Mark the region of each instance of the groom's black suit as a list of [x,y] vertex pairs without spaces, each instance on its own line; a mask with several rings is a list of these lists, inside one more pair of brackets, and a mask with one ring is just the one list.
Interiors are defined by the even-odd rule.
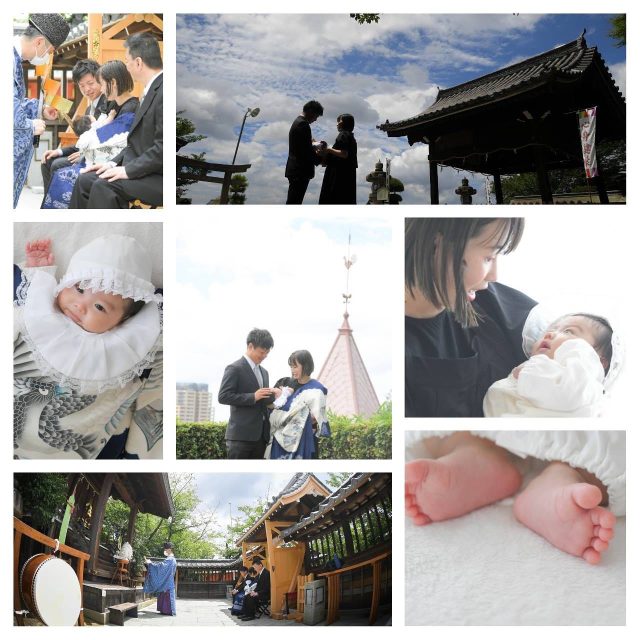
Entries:
[[70,208],[116,208],[126,209],[130,200],[139,199],[148,204],[158,206],[162,205],[163,157],[163,73],[152,83],[137,111],[127,139],[127,146],[113,160],[117,166],[124,166],[128,179],[109,182],[92,172],[79,175],[72,194]]
[[315,167],[318,161],[313,148],[311,129],[308,121],[302,116],[298,116],[294,121],[289,132],[289,153],[286,166],[285,175],[289,180],[290,185],[286,204],[302,204],[309,182],[315,176]]
[[[273,396],[256,402],[255,393],[259,388],[258,380],[244,356],[226,367],[221,383],[217,400],[222,404],[230,405],[230,416],[225,435],[229,459],[262,459],[270,436],[270,430],[267,412],[267,407],[273,400]],[[267,370],[259,366],[264,388],[269,386],[269,378]]]

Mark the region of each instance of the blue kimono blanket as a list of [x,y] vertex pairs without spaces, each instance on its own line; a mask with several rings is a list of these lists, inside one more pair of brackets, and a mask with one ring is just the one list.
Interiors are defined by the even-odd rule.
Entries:
[[21,192],[26,181],[32,157],[34,152],[33,139],[33,122],[38,116],[39,100],[27,98],[22,67],[22,60],[20,55],[14,47],[14,89],[13,93],[14,123],[13,151],[14,167],[13,208],[16,208]]
[[168,556],[165,560],[157,562],[149,562],[147,565],[147,574],[143,589],[145,593],[151,593],[160,594],[168,592],[171,604],[171,615],[176,615],[175,592],[175,583],[174,578],[177,565],[176,560],[174,556]]
[[83,154],[82,160],[59,169],[53,174],[42,208],[46,209],[61,209],[68,208],[73,190],[81,169],[87,166],[87,159],[93,164],[105,162],[114,157],[126,147],[127,135],[133,123],[135,113],[127,112],[121,114],[110,123],[83,133],[80,137],[76,145]]
[[[326,400],[327,390],[318,380],[310,379],[307,383],[298,387],[288,399],[282,408],[273,410],[270,415],[271,438],[270,445],[265,455],[272,459],[311,459],[316,457],[316,438],[321,437],[330,437],[331,433],[326,413]],[[317,425],[316,437],[314,439],[313,425],[314,418]]]

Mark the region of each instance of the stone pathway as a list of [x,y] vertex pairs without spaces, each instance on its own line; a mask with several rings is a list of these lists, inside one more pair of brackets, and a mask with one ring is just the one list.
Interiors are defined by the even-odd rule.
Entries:
[[[153,627],[176,626],[236,626],[240,627],[257,626],[270,626],[279,627],[303,625],[292,620],[275,620],[265,616],[255,620],[243,622],[236,617],[231,615],[229,610],[230,602],[222,599],[212,600],[179,598],[176,602],[177,616],[166,616],[157,612],[155,600],[149,607],[139,609],[138,618],[126,618],[124,627]],[[336,622],[333,626],[366,626],[368,621],[362,617],[345,617]],[[390,615],[379,617],[376,625],[390,625]],[[319,626],[324,626],[321,622]]]
[[155,600],[151,606],[139,610],[138,618],[126,618],[125,627],[196,626],[288,626],[297,624],[292,620],[274,620],[265,616],[252,621],[243,622],[229,614],[230,601],[226,600],[185,599],[179,597],[176,601],[177,616],[171,616],[163,615],[157,612]]

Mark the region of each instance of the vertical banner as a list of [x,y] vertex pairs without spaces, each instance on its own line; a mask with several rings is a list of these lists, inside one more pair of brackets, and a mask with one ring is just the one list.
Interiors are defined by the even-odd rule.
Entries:
[[596,107],[578,111],[579,117],[579,125],[584,165],[587,179],[596,177],[598,175],[596,154],[595,142],[596,143],[595,133],[596,129]]

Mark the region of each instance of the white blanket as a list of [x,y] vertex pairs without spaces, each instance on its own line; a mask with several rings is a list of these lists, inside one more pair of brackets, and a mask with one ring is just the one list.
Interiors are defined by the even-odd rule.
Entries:
[[581,559],[562,552],[515,520],[511,510],[512,498],[455,519],[420,527],[415,526],[407,518],[405,531],[406,545],[406,625],[625,625],[625,517],[618,518],[615,537],[599,565],[590,565]]

